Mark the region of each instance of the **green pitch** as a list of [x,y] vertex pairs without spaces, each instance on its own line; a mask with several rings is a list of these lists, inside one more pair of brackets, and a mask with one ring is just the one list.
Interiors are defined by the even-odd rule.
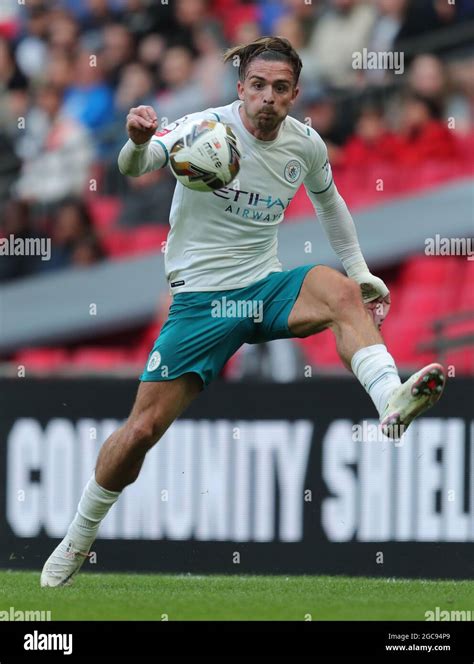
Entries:
[[1,571],[0,576],[0,610],[51,611],[51,620],[325,620],[425,620],[425,612],[437,609],[474,611],[474,581],[436,581],[315,576],[212,576],[178,575],[100,574],[91,573],[79,574],[72,586],[55,589],[39,587],[39,572]]

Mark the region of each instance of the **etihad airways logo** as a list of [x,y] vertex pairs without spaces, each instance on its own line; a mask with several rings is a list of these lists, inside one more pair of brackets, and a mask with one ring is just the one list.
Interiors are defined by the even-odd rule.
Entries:
[[[270,194],[265,196],[258,192],[252,192],[230,188],[222,188],[212,192],[214,195],[229,201],[230,203],[225,209],[225,211],[245,218],[249,218],[253,220],[274,221],[282,219],[284,210],[288,207],[293,197],[288,197],[284,199],[278,198],[273,198]],[[272,214],[263,212],[272,210]],[[232,205],[232,203],[237,203],[237,205]]]
[[251,192],[230,188],[222,188],[211,193],[221,198],[235,202],[237,202],[241,205],[246,205],[255,207],[260,206],[269,209],[278,206],[283,210],[287,208],[293,197],[289,197],[285,199],[277,198],[273,198],[271,195],[265,196],[258,192]]

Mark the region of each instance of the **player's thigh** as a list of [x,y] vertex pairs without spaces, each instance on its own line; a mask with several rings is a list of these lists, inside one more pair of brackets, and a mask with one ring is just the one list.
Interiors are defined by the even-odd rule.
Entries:
[[189,372],[173,380],[161,381],[142,381],[139,386],[134,404],[128,420],[129,424],[150,433],[151,436],[161,435],[198,395],[202,390],[202,380],[197,374]]
[[305,337],[324,330],[333,323],[337,314],[337,302],[341,300],[341,295],[346,291],[348,279],[337,271],[326,266],[315,266],[306,275],[297,298],[288,318],[288,326],[293,335],[297,337]]

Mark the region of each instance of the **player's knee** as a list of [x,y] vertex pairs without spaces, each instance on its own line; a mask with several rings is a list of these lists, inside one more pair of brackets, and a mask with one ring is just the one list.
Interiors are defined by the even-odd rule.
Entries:
[[129,422],[128,425],[127,445],[135,450],[147,451],[158,441],[162,434],[163,430],[158,421],[150,416],[145,415],[137,418]]

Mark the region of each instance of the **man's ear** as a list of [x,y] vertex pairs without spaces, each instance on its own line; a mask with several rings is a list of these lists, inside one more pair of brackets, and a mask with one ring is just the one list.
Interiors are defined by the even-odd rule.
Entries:
[[244,93],[244,87],[241,81],[239,80],[237,83],[237,89],[238,95],[240,100],[243,100],[244,96],[243,91]]
[[293,105],[299,93],[300,90],[297,86],[294,91],[294,95],[291,101],[291,105]]

